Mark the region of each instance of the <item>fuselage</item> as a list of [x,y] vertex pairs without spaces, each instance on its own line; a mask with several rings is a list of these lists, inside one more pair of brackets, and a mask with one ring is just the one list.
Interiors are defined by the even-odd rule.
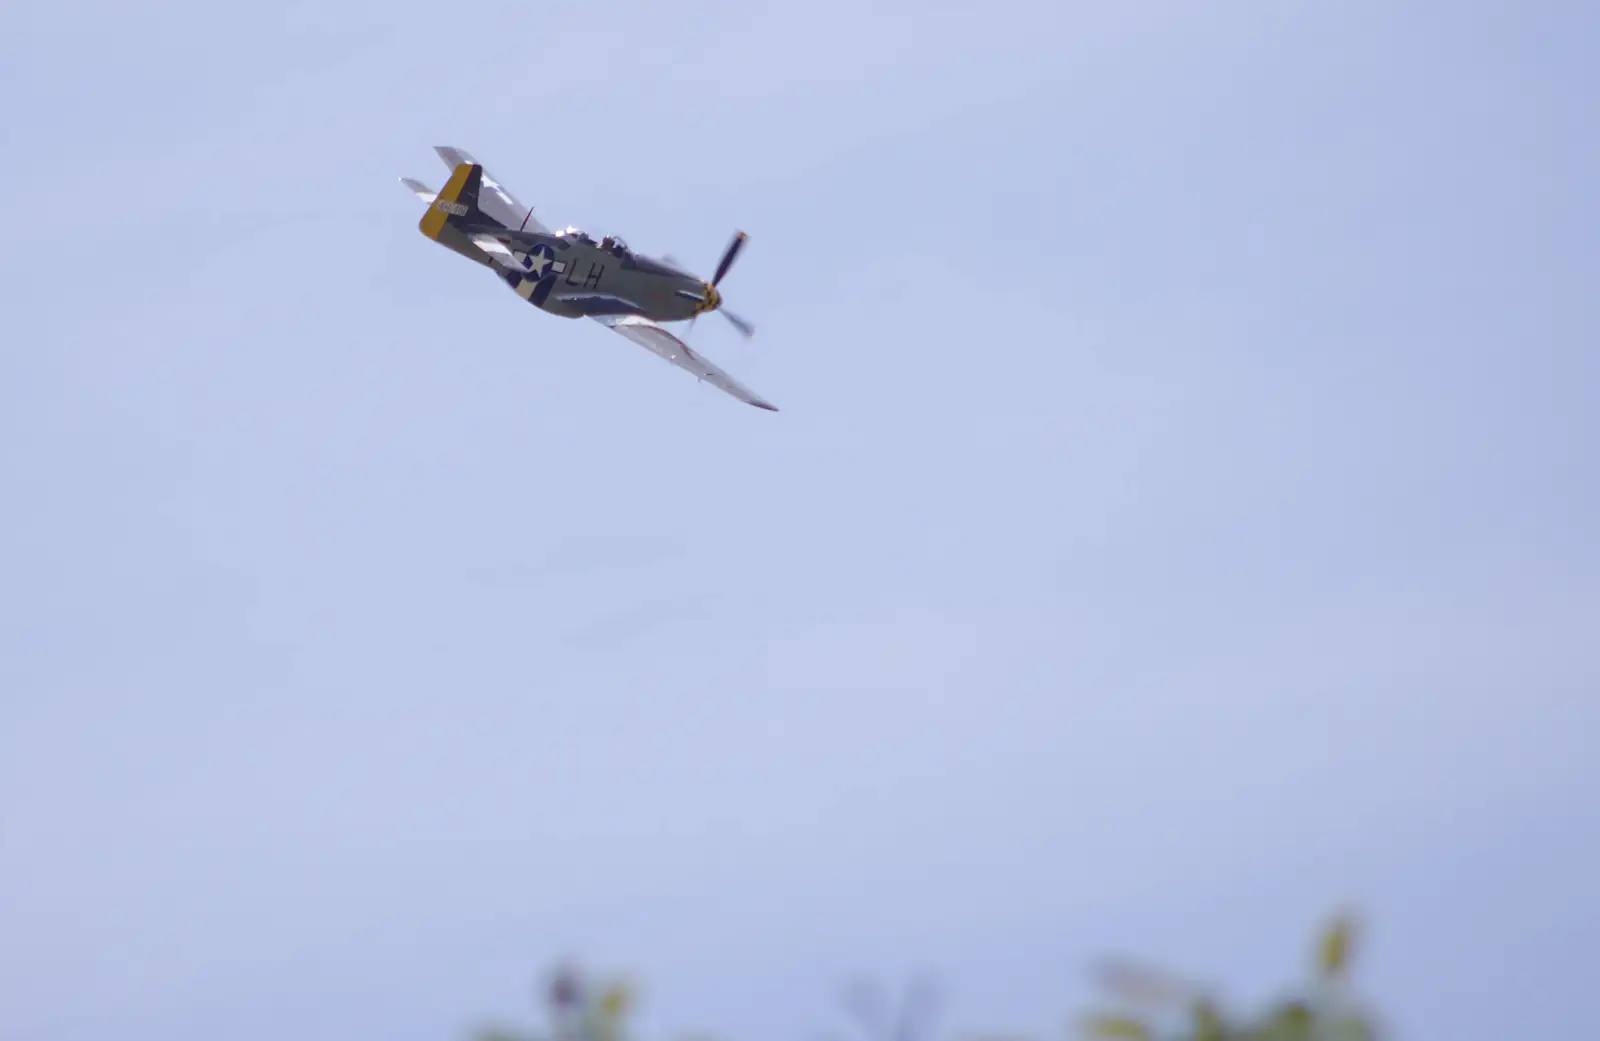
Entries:
[[576,227],[553,232],[532,219],[532,209],[519,214],[508,194],[484,178],[481,166],[459,162],[446,186],[434,196],[418,227],[426,237],[489,268],[519,296],[550,313],[567,318],[633,315],[655,321],[682,321],[718,308],[722,300],[714,286],[666,261],[634,253],[619,239],[608,237],[599,243]]
[[532,245],[516,244],[509,247],[510,257],[497,257],[496,272],[518,296],[557,316],[575,318],[606,314],[635,314],[657,321],[682,321],[717,308],[721,296],[708,283],[663,261],[633,252],[621,243],[597,243],[584,234],[570,231]]

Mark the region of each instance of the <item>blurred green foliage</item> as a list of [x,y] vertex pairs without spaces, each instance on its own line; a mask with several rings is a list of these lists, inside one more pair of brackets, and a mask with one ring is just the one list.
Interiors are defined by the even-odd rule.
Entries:
[[1234,1013],[1205,989],[1140,966],[1114,965],[1103,967],[1102,983],[1113,1003],[1084,1017],[1080,1036],[1101,1041],[1374,1041],[1379,1035],[1377,1023],[1349,987],[1349,975],[1357,924],[1349,914],[1335,917],[1316,938],[1309,981],[1288,996],[1252,1013]]
[[[1124,963],[1102,964],[1099,977],[1106,997],[1100,1007],[1083,1017],[1069,1036],[1097,1041],[1376,1041],[1380,1033],[1372,1016],[1348,986],[1357,923],[1348,914],[1335,917],[1316,937],[1308,981],[1264,1009],[1243,1013],[1230,1010],[1204,988],[1146,967]],[[545,996],[550,1020],[543,1028],[525,1032],[499,1025],[476,1030],[473,1041],[627,1041],[626,1020],[635,1003],[635,990],[623,979],[590,979],[566,967],[551,975]],[[913,1025],[928,1008],[930,994],[916,993],[898,1028],[887,1022],[887,1011],[877,996],[857,987],[846,1000],[846,1007],[873,1041],[909,1041],[926,1033]]]

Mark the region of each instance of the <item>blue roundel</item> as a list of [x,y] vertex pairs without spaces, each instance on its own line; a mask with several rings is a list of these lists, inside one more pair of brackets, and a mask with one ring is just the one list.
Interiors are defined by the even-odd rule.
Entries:
[[549,273],[550,269],[554,262],[555,252],[549,245],[544,243],[538,243],[528,250],[523,264],[533,278],[540,279]]

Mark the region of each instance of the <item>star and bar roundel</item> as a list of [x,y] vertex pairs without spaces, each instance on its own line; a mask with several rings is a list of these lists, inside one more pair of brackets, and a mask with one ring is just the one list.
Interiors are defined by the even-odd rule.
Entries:
[[522,262],[527,274],[514,271],[505,272],[503,277],[519,295],[538,306],[542,306],[552,290],[559,274],[566,265],[556,260],[554,250],[548,244],[538,243],[528,250]]
[[524,266],[532,277],[536,279],[543,279],[555,264],[555,255],[553,250],[548,244],[538,243],[528,251],[523,262]]

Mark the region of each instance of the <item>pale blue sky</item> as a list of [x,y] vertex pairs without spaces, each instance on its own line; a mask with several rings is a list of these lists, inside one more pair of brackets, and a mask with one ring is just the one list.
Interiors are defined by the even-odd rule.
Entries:
[[[1539,1038],[1600,1017],[1592,970],[1600,939],[1600,578],[1596,298],[1600,9],[1593,4],[935,3],[435,5],[389,2],[275,5],[19,3],[0,8],[0,278],[9,319],[0,370],[0,1037],[6,1041],[447,1040],[484,1015],[524,1013],[529,975],[564,953],[633,971],[647,983],[646,1026],[715,1029],[729,1041],[814,1041],[844,976],[936,970],[950,982],[949,1022],[1059,1034],[1096,953],[1141,951],[1254,996],[1283,980],[1323,911],[1351,899],[1374,919],[1366,976],[1406,1037]],[[748,409],[591,323],[550,319],[414,230],[420,207],[395,178],[445,179],[432,144],[467,147],[551,223],[574,222],[709,270],[736,226],[752,239],[724,291],[761,332],[751,345],[711,319],[693,342],[784,411]]]

